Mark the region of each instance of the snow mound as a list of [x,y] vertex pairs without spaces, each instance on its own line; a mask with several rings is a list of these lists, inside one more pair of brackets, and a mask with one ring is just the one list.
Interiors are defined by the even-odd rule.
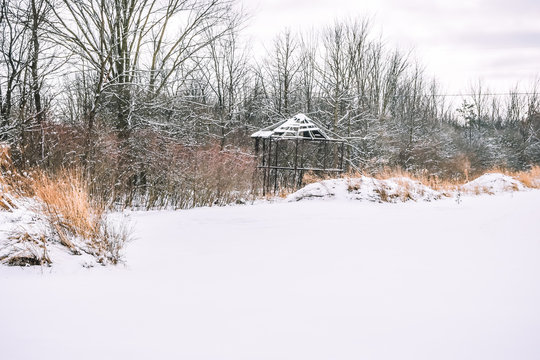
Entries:
[[476,179],[465,184],[461,188],[461,190],[466,193],[479,194],[485,193],[492,194],[511,191],[521,191],[526,188],[521,182],[510,176],[499,173],[488,173],[490,174],[485,174]]
[[336,179],[326,180],[310,184],[292,194],[287,197],[287,201],[297,201],[309,199],[331,199],[354,200],[377,202],[402,202],[411,200],[416,201],[428,201],[440,199],[443,195],[439,192],[411,179],[403,177],[380,180],[374,178],[363,176],[358,178]]

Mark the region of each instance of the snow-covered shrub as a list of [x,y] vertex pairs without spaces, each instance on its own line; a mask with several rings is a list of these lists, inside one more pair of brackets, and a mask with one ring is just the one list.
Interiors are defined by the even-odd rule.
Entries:
[[[244,200],[253,194],[256,167],[254,156],[235,148],[221,149],[218,145],[204,146],[187,146],[170,139],[166,139],[153,132],[143,132],[138,138],[134,153],[129,154],[129,161],[119,161],[120,166],[112,165],[99,171],[95,175],[94,193],[105,200],[111,202],[120,208],[131,207],[150,209],[168,207],[182,209],[203,206],[222,205]],[[111,194],[110,189],[114,190]]]

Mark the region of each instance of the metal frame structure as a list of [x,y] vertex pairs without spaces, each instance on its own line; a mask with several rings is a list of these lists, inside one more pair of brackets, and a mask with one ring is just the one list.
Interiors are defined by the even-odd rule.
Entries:
[[275,195],[281,186],[291,186],[295,188],[301,186],[304,173],[308,171],[317,172],[336,173],[343,172],[344,150],[345,140],[329,137],[323,127],[303,114],[299,114],[292,118],[278,123],[258,131],[250,136],[255,139],[255,152],[260,158],[258,168],[263,170],[263,196],[271,192],[272,188]]

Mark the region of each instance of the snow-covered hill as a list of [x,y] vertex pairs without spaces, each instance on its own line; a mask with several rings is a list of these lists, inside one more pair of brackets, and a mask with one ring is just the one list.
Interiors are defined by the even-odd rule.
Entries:
[[483,193],[494,194],[503,192],[520,191],[527,189],[520,181],[510,176],[498,173],[490,173],[481,176],[474,180],[465,184],[461,188],[461,190],[467,193],[476,194],[485,194]]

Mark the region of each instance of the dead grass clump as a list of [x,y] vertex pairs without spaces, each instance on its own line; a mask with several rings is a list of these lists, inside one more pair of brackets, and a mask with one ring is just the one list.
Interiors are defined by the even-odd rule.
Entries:
[[362,185],[362,182],[361,177],[354,178],[348,177],[347,180],[347,188],[348,192],[355,192],[360,190]]
[[403,202],[410,200],[414,200],[413,195],[412,197],[411,190],[409,184],[408,184],[405,186],[400,188],[398,194],[400,198]]
[[[476,186],[472,189],[472,193],[475,195],[479,195],[483,194],[494,195],[494,193],[489,187],[485,186]],[[465,192],[467,192],[466,190]]]
[[32,183],[31,174],[26,173],[20,174],[13,166],[11,159],[9,146],[0,143],[0,209],[10,211],[16,208],[16,197],[26,196],[30,197],[34,195],[32,187]]
[[9,145],[4,143],[0,143],[0,169],[6,169],[11,167],[12,163],[10,152],[10,147]]
[[0,208],[12,211],[16,208],[24,214],[30,214],[31,220],[22,221],[20,225],[21,229],[16,229],[2,245],[0,249],[0,262],[10,265],[42,265],[52,263],[46,248],[53,243],[60,244],[66,247],[74,254],[90,253],[100,264],[117,263],[121,260],[121,250],[132,232],[122,223],[116,224],[108,221],[108,214],[104,205],[92,199],[88,186],[81,172],[74,170],[65,170],[53,175],[38,170],[27,176],[18,175],[15,171],[7,175],[5,171],[0,173]]
[[13,200],[12,195],[9,189],[6,185],[2,184],[2,177],[0,174],[0,210],[8,211],[12,211],[16,206]]
[[11,197],[10,192],[11,188],[5,174],[9,172],[9,168],[11,167],[11,159],[9,153],[9,146],[0,143],[0,210],[4,210],[11,211],[14,205]]
[[58,234],[63,245],[71,249],[75,251],[75,247],[71,241],[69,235],[71,234],[85,238],[92,238],[99,231],[100,221],[105,210],[91,201],[87,187],[79,174],[75,172],[69,172],[65,171],[54,177],[54,178],[41,172],[34,178],[34,189],[36,196],[42,200],[44,205],[42,211],[51,221],[51,223]]
[[525,171],[514,173],[512,176],[518,180],[522,183],[527,187],[536,189],[540,188],[540,166],[537,165],[532,167],[529,171]]
[[399,186],[397,190],[397,196],[404,202],[409,200],[413,200],[412,192],[414,191],[413,187],[414,187],[411,182],[406,180],[402,177],[401,177],[394,180],[397,184]]
[[390,194],[384,186],[381,186],[374,189],[374,191],[378,194],[381,201],[384,202],[390,202],[391,198]]
[[314,173],[316,172],[311,171],[307,171],[304,175],[303,173],[302,182],[303,183],[301,184],[306,185],[318,182],[323,180],[326,179],[319,174]]
[[461,183],[461,181],[454,179],[446,179],[436,175],[429,174],[425,171],[411,172],[398,168],[386,167],[375,173],[366,175],[371,176],[379,180],[387,180],[392,178],[396,179],[403,178],[408,178],[412,180],[417,181],[426,186],[434,190],[441,192],[446,196],[453,191],[455,191]]
[[20,231],[10,235],[8,242],[4,248],[9,249],[0,256],[0,262],[4,263],[11,266],[50,265],[52,263],[48,253],[47,244],[45,235],[33,235],[24,231]]
[[68,247],[75,255],[82,251],[94,255],[100,263],[105,263],[109,262],[115,264],[120,260],[120,251],[124,243],[129,237],[129,231],[125,229],[116,229],[107,222],[105,206],[91,199],[89,189],[80,172],[74,171],[63,171],[53,177],[44,173],[37,174],[34,179],[34,192],[43,204],[40,210],[47,218],[51,226],[57,235],[62,245]]

